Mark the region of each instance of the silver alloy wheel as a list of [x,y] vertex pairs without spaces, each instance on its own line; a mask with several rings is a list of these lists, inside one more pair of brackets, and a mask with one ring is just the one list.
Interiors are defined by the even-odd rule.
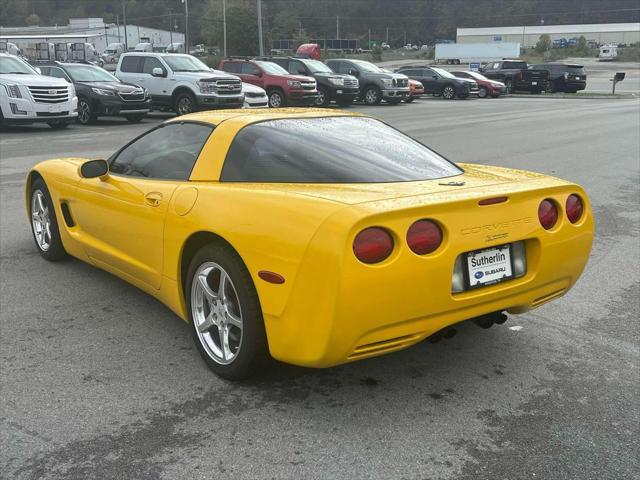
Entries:
[[282,104],[282,98],[279,92],[272,92],[269,97],[269,103],[270,107],[275,108],[279,108]]
[[49,214],[49,209],[46,204],[44,194],[41,190],[38,189],[33,192],[31,200],[31,208],[32,228],[38,246],[44,253],[50,248],[51,242],[51,222]]
[[485,87],[481,87],[478,92],[478,97],[481,98],[485,98],[487,95],[487,90]]
[[455,96],[455,92],[452,86],[446,86],[444,89],[442,94],[444,98],[449,99],[453,99]]
[[324,106],[325,102],[325,94],[323,90],[319,89],[318,90],[317,96],[316,98],[316,102],[315,102],[317,106]]
[[90,107],[89,103],[84,99],[79,101],[78,106],[78,119],[80,123],[85,124],[89,122],[91,116]]
[[243,326],[242,313],[238,296],[234,285],[229,275],[223,267],[213,262],[206,262],[199,266],[193,277],[191,288],[191,308],[195,328],[202,346],[212,360],[221,365],[227,365],[233,362],[240,351],[242,343]]
[[182,115],[194,112],[193,111],[193,104],[190,98],[186,96],[184,96],[179,99],[178,104],[178,115]]
[[369,104],[374,104],[377,100],[378,97],[376,89],[371,88],[366,91],[365,96],[365,102]]

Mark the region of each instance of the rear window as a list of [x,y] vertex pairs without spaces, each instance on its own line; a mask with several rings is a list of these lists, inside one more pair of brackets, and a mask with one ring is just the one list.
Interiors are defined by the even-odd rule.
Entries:
[[326,118],[280,119],[250,125],[242,129],[236,136],[227,154],[220,180],[228,182],[303,183],[378,183],[428,180],[454,176],[462,173],[461,169],[418,142],[382,122],[370,118],[356,117],[332,117]]
[[581,75],[585,75],[585,70],[583,66],[579,65],[570,65],[566,67],[566,71],[570,74]]
[[525,62],[514,62],[507,61],[503,62],[503,69],[519,69],[524,70],[522,69],[527,69],[527,63]]

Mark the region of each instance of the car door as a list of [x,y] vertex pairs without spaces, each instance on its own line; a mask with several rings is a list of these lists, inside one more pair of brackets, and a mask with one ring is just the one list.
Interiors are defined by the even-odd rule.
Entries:
[[143,85],[140,81],[141,79],[142,65],[143,57],[139,55],[127,55],[122,57],[116,73],[117,78],[124,82]]
[[440,77],[435,71],[429,68],[425,68],[420,70],[421,78],[420,82],[423,84],[427,93],[440,93],[442,87]]
[[82,179],[78,184],[76,199],[69,207],[77,227],[76,234],[92,261],[99,266],[115,273],[138,280],[155,289],[161,288],[164,224],[169,203],[176,188],[188,180],[192,169],[213,127],[197,123],[181,122],[164,124],[136,139],[118,152],[109,161],[111,170],[106,178]]
[[[171,93],[173,86],[169,86],[171,82],[168,78],[168,68],[157,57],[149,56],[143,56],[141,63],[141,71],[136,82],[133,82],[145,87],[151,96],[153,101],[157,103],[170,103],[171,97]],[[162,71],[162,76],[153,76],[153,70],[159,67]]]
[[252,63],[248,62],[244,62],[241,66],[240,76],[242,80],[248,83],[264,88],[265,83],[262,77],[260,68]]

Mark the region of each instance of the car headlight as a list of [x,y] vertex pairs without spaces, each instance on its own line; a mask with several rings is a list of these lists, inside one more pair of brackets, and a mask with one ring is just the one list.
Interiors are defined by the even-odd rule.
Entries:
[[393,80],[391,79],[382,79],[382,82],[385,88],[389,88],[393,86]]
[[333,85],[340,86],[344,86],[344,78],[336,77],[330,77],[329,80]]
[[302,88],[301,83],[300,81],[292,80],[287,80],[287,83],[289,87],[296,88]]
[[215,82],[207,81],[198,81],[197,83],[199,87],[201,93],[206,94],[214,93],[217,92],[217,85]]
[[19,85],[15,84],[5,84],[4,86],[7,91],[9,97],[16,98],[22,98],[22,96],[20,92]]
[[92,91],[95,93],[99,95],[110,96],[115,96],[115,92],[114,91],[98,88],[92,87]]

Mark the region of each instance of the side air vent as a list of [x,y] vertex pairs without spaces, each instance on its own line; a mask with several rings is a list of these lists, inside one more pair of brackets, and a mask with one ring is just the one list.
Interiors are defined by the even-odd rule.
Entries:
[[64,219],[66,225],[70,228],[75,226],[75,223],[71,214],[68,204],[65,202],[61,202],[61,208]]

